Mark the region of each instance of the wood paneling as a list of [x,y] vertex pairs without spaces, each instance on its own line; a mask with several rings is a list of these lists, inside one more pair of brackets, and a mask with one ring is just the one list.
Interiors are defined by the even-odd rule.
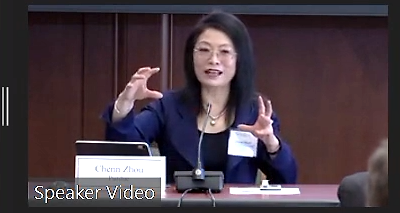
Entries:
[[[104,124],[100,117],[107,104],[109,104],[124,87],[133,73],[141,66],[159,66],[161,61],[161,15],[140,15],[132,14],[118,16],[118,29],[115,25],[116,19],[115,14],[33,13],[29,13],[29,33],[30,37],[29,60],[29,177],[74,177],[75,154],[74,145],[75,141],[80,139],[91,140],[104,140]],[[149,87],[153,89],[160,89],[160,77],[156,75],[149,80]],[[140,109],[149,100],[138,102],[136,108]],[[116,40],[120,45],[115,45]]]
[[84,40],[83,57],[83,100],[83,114],[82,118],[83,126],[83,132],[82,139],[93,140],[104,140],[104,124],[100,119],[101,114],[104,110],[106,105],[112,101],[114,97],[115,78],[114,75],[114,39],[115,35],[114,24],[114,14],[89,14],[83,14],[83,33],[82,35]]
[[[120,77],[118,83],[118,93],[120,93],[128,82],[133,74],[141,67],[158,67],[162,68],[160,72],[167,72],[167,68],[160,67],[161,66],[161,30],[162,16],[154,14],[123,14],[119,16],[119,46],[118,44],[119,52],[119,65],[118,70]],[[161,76],[158,72],[148,80],[148,89],[161,91]],[[138,111],[152,100],[142,100],[135,103],[135,110]]]
[[82,85],[83,63],[83,41],[82,14],[29,14],[29,119],[28,123],[29,131],[28,157],[29,177],[41,177],[74,176],[74,141],[82,137],[82,107],[83,89]]
[[338,183],[344,175],[366,169],[366,162],[369,155],[380,139],[387,137],[388,91],[388,41],[387,18],[355,17],[326,17],[266,16],[262,17],[252,16],[241,16],[248,28],[254,42],[258,66],[258,88],[272,98],[273,107],[281,117],[283,134],[290,142],[299,162],[300,182],[305,183]]
[[177,14],[172,16],[172,28],[171,33],[172,31],[171,42],[172,50],[171,65],[172,63],[171,71],[170,88],[173,89],[181,88],[185,83],[183,67],[184,67],[184,57],[183,52],[184,54],[185,43],[188,36],[195,23],[200,19],[202,15],[192,14],[194,15],[179,15]]
[[[267,16],[241,15],[253,40],[258,69],[257,84],[260,91],[271,97],[274,109],[281,118],[283,136],[290,142],[299,164],[300,183],[337,183],[344,175],[365,169],[366,160],[380,138],[387,137],[388,42],[387,17]],[[104,108],[124,87],[134,72],[142,66],[161,66],[161,57],[169,57],[171,67],[161,67],[161,72],[169,72],[168,80],[157,74],[150,79],[148,88],[160,90],[163,81],[168,81],[169,87],[174,89],[183,86],[183,49],[188,33],[201,15],[171,15],[171,56],[161,55],[162,21],[160,14],[119,14],[117,20],[114,14],[97,14],[38,13],[29,15],[30,45],[29,88],[29,176],[73,176],[74,155],[73,144],[76,139],[103,139],[103,122],[97,118]],[[147,104],[148,100],[138,102],[137,109]],[[116,31],[118,46],[114,45]],[[114,24],[118,20],[117,29]]]

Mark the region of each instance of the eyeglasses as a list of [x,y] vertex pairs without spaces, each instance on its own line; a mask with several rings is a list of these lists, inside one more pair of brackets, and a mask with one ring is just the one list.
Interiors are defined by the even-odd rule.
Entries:
[[222,49],[216,50],[216,51],[209,48],[203,47],[196,47],[198,48],[194,48],[194,51],[199,58],[203,60],[210,59],[214,54],[216,52],[219,59],[223,61],[231,60],[236,56],[236,52],[232,50],[228,49]]

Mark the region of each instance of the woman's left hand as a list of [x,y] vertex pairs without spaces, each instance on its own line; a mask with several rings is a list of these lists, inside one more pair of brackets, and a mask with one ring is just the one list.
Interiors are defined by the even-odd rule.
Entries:
[[274,130],[272,124],[273,124],[273,120],[271,118],[273,112],[272,107],[271,101],[269,99],[267,102],[267,107],[265,107],[264,102],[261,96],[259,96],[258,101],[259,106],[259,110],[258,117],[256,121],[253,125],[248,125],[242,124],[238,125],[238,128],[243,131],[247,131],[252,133],[254,136],[263,141],[267,148],[270,153],[276,152],[279,148],[279,142],[277,138],[276,138],[274,134]]

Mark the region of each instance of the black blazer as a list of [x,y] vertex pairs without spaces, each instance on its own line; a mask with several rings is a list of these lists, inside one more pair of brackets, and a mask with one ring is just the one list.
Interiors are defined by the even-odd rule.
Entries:
[[338,188],[338,192],[337,193],[341,208],[342,207],[365,207],[366,205],[367,182],[368,180],[368,172],[358,172],[347,176],[343,178]]

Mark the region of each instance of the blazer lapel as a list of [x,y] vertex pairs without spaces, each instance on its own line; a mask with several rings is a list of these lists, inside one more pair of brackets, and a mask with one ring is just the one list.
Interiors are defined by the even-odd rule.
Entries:
[[193,168],[197,166],[197,161],[198,147],[199,137],[197,125],[197,121],[195,111],[188,107],[187,105],[182,104],[177,107],[179,115],[176,119],[177,126],[173,127],[174,130],[172,142],[174,146],[179,153]]

